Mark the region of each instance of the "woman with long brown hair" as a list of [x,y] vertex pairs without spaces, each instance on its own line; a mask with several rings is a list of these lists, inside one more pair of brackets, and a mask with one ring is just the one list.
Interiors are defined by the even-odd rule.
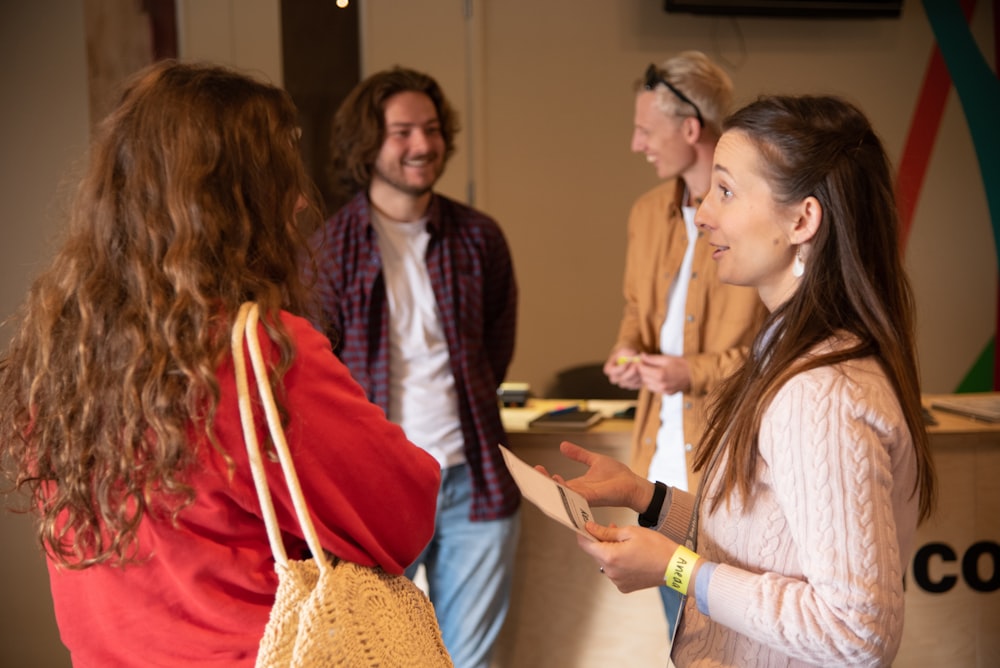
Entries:
[[[313,313],[299,267],[305,244],[299,227],[318,220],[314,194],[298,152],[297,112],[286,92],[227,69],[165,61],[148,68],[130,80],[116,108],[99,126],[70,217],[68,233],[49,268],[35,281],[19,313],[13,339],[0,364],[0,455],[7,490],[27,493],[48,562],[57,622],[75,665],[252,665],[278,582],[243,442],[230,349],[230,329],[240,305],[249,299],[260,304],[262,343],[297,468],[323,547],[343,559],[399,573],[420,553],[432,532],[439,475],[437,462],[414,445],[372,405],[332,352],[329,341],[301,317]],[[267,460],[268,477],[289,558],[302,558],[306,549],[277,462]]]
[[834,97],[764,97],[729,117],[715,154],[711,189],[695,218],[714,250],[721,281],[755,287],[770,313],[743,367],[726,381],[715,398],[708,431],[696,455],[704,477],[698,497],[646,481],[615,461],[564,442],[563,453],[589,466],[586,475],[568,482],[594,505],[623,505],[641,512],[640,523],[656,528],[587,526],[597,540],[579,542],[623,592],[665,583],[687,596],[671,655],[677,666],[890,665],[902,636],[904,575],[918,522],[930,516],[934,499],[934,473],[921,411],[913,329],[913,303],[898,247],[898,224],[888,159],[868,120],[855,106]]

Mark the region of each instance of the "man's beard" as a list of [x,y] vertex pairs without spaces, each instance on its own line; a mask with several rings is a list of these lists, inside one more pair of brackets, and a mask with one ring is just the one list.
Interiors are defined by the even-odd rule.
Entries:
[[[378,165],[377,161],[374,167],[375,174],[383,181],[397,190],[413,197],[421,197],[431,192],[443,173],[443,169],[437,169],[432,180],[426,185],[415,185],[408,183],[402,178],[402,174],[396,175],[389,174]],[[435,165],[436,156],[429,159],[429,164]]]

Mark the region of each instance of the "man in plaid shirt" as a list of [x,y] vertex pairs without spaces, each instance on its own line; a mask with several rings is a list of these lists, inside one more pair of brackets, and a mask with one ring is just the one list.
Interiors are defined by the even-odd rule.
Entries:
[[508,246],[497,223],[482,213],[432,191],[454,149],[457,119],[436,81],[424,74],[398,67],[371,75],[350,93],[335,115],[333,133],[333,172],[345,193],[354,197],[311,238],[316,261],[316,283],[328,332],[337,352],[370,397],[417,444],[436,457],[442,469],[435,533],[427,548],[406,573],[412,577],[422,562],[446,645],[457,667],[488,667],[493,645],[507,612],[518,531],[519,494],[496,444],[507,441],[500,418],[496,392],[513,354],[518,293]]

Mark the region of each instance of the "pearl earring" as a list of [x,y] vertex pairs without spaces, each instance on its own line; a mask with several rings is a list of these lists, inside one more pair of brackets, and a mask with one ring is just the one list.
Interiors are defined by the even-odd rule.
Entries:
[[796,251],[792,267],[792,275],[797,278],[802,277],[805,271],[805,264],[802,258],[801,247],[800,245]]

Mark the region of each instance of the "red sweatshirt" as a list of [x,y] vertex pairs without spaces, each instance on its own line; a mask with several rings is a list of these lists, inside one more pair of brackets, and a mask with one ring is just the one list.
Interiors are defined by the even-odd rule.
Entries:
[[[62,639],[71,652],[74,666],[252,666],[277,586],[273,560],[248,463],[239,418],[231,359],[219,371],[221,397],[215,424],[217,439],[236,465],[230,480],[223,458],[208,443],[199,443],[199,464],[190,472],[189,481],[196,491],[195,503],[183,510],[176,527],[167,519],[145,518],[138,532],[138,545],[146,561],[124,567],[98,566],[76,571],[49,565],[52,594]],[[297,353],[294,364],[283,380],[288,396],[282,403],[290,413],[286,433],[305,497],[323,546],[344,559],[399,573],[418,556],[432,535],[440,471],[435,460],[415,445],[371,403],[332,352],[327,338],[302,319],[284,313],[281,318],[294,338]],[[306,550],[278,464],[265,459],[273,499],[290,559],[300,558]],[[261,327],[260,336],[266,359],[273,359],[277,353]],[[258,439],[267,443],[263,411],[258,414]]]

